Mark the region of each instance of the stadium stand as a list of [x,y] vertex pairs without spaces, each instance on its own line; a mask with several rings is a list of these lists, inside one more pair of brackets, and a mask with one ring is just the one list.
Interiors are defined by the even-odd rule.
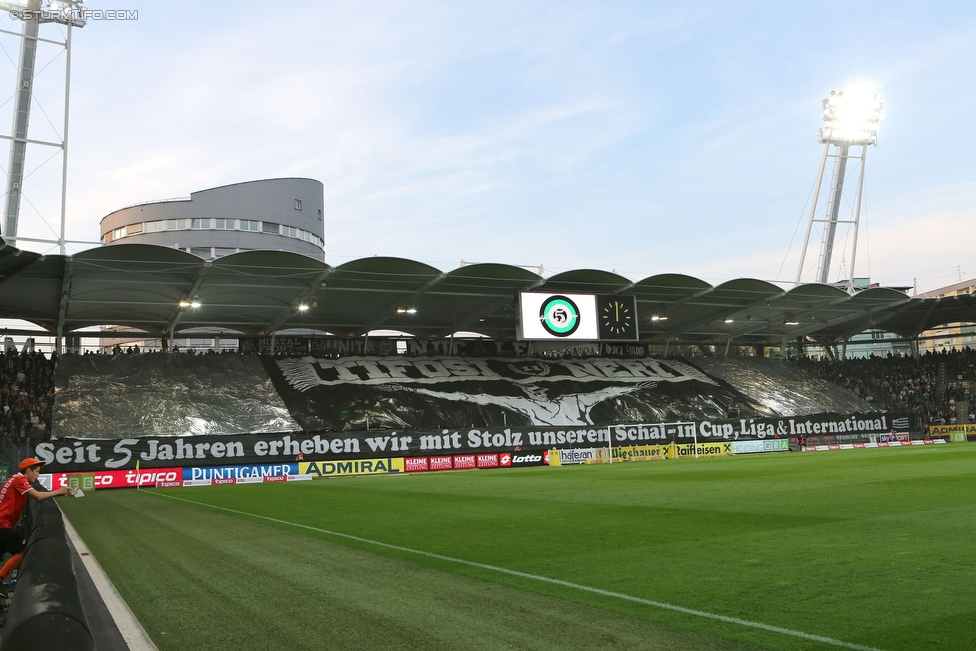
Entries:
[[54,407],[56,403],[54,374],[58,359],[54,353],[49,359],[41,352],[17,351],[11,349],[0,353],[0,407],[3,413],[0,417],[0,452],[6,462],[14,466],[22,458],[29,456],[27,448],[51,437]]
[[238,354],[204,355],[150,353],[138,355],[64,355],[57,368],[58,406],[55,423],[55,437],[99,438],[264,432],[325,431],[526,425],[599,424],[763,416],[870,412],[876,408],[861,398],[778,359],[725,357],[612,359],[599,357],[570,359],[443,356],[345,356],[337,359]]
[[923,425],[967,423],[975,422],[971,398],[971,388],[976,380],[976,352],[968,347],[962,350],[951,350],[925,354],[918,357],[898,357],[894,356],[841,360],[817,360],[807,357],[794,358],[794,362],[803,370],[836,385],[841,386],[880,408],[893,411],[914,413],[919,416]]

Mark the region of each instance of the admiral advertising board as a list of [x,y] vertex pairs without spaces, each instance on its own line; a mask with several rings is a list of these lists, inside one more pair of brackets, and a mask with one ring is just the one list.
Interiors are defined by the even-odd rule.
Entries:
[[954,442],[967,442],[972,437],[976,437],[976,424],[963,423],[961,424],[937,425],[932,425],[928,426],[927,431],[929,437],[945,437]]
[[297,463],[300,474],[307,474],[313,477],[323,477],[369,475],[405,472],[405,460],[401,458],[383,458],[376,459],[337,461],[321,461],[301,462]]

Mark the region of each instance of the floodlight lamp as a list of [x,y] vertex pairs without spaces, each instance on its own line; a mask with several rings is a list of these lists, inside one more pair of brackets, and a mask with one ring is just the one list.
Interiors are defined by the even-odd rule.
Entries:
[[299,304],[296,309],[300,312],[304,312],[308,310],[309,309],[309,305],[303,304]]
[[659,315],[653,315],[651,318],[652,321],[665,321],[669,318],[667,316]]
[[201,303],[197,300],[193,300],[190,304],[190,307],[195,309],[200,307]]
[[883,106],[873,84],[858,83],[850,86],[844,91],[831,91],[831,96],[822,102],[825,126],[818,132],[820,142],[838,145],[877,145],[877,125],[881,118]]
[[406,311],[407,314],[412,314],[410,315],[416,314],[417,310],[414,308],[408,308]]
[[20,12],[29,8],[29,4],[28,0],[0,0],[0,11],[12,12],[10,17],[15,18],[19,17],[16,12]]
[[799,325],[799,322],[795,320],[787,320],[783,323],[788,326],[794,326]]
[[731,318],[725,318],[724,321],[724,323],[729,324],[734,322],[735,321]]
[[181,300],[178,304],[180,308],[186,308],[191,306],[190,302],[185,300]]

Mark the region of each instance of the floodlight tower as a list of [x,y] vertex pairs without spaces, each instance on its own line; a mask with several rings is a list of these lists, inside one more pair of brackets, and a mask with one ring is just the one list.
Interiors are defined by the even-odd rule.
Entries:
[[[852,224],[854,228],[849,276],[847,280],[847,291],[853,293],[854,273],[867,146],[872,145],[877,146],[877,125],[882,115],[882,105],[872,85],[858,84],[850,87],[845,91],[831,91],[831,96],[822,102],[825,126],[818,131],[819,141],[825,145],[795,283],[800,283],[813,224],[817,222],[825,224],[818,264],[817,282],[827,284],[836,233],[838,224]],[[860,165],[856,195],[852,218],[840,219],[845,179],[850,158],[859,161]],[[828,159],[834,160],[832,179],[824,217],[817,219],[817,207]],[[860,155],[850,153],[852,147],[860,147]]]
[[[65,254],[65,221],[67,165],[68,119],[70,82],[71,27],[85,27],[84,0],[0,0],[0,11],[7,11],[11,17],[24,23],[19,64],[11,135],[0,138],[11,141],[3,225],[0,233],[7,242],[16,243],[25,166],[27,144],[33,144],[62,149],[60,236],[57,242],[61,254]],[[32,102],[37,48],[39,42],[50,43],[64,47],[66,51],[63,132],[60,143],[28,139],[28,128]],[[58,41],[38,37],[39,25],[52,23],[66,26],[65,41]],[[19,238],[24,240],[50,242],[31,238]],[[18,34],[0,29],[0,33]]]

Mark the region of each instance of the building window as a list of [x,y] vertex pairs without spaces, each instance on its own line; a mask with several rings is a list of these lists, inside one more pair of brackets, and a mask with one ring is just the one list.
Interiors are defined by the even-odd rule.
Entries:
[[143,230],[143,223],[137,223],[135,224],[131,224],[127,226],[127,234],[130,235],[141,233]]
[[289,237],[298,238],[298,229],[290,226],[282,225],[281,228],[281,234]]
[[217,229],[236,229],[236,219],[218,219],[220,218],[214,220],[215,226],[213,226]]
[[161,220],[156,221],[146,222],[144,224],[144,232],[148,233],[157,232],[162,232],[165,228],[165,221]]
[[186,219],[172,219],[167,221],[167,230],[183,230],[187,228]]
[[122,228],[117,228],[112,231],[112,239],[114,240],[122,238],[127,235],[127,227],[120,227]]
[[240,226],[238,227],[242,230],[251,231],[260,231],[260,222],[252,220],[240,220],[239,222]]
[[279,224],[271,222],[262,222],[262,232],[272,234],[279,234]]
[[301,211],[302,209],[302,203],[300,199],[295,199],[295,204],[294,206],[295,210]]
[[208,218],[201,218],[197,219],[191,219],[191,229],[207,229],[211,228],[211,220]]

